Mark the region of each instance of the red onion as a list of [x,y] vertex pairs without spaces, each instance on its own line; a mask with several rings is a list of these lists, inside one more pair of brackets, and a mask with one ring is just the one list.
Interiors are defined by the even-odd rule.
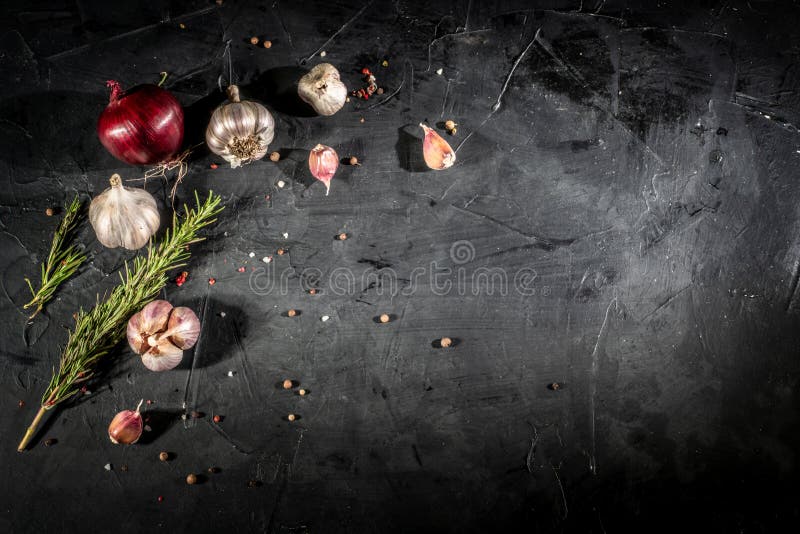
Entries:
[[182,107],[175,97],[167,91],[155,85],[149,84],[140,85],[124,92],[118,82],[111,80],[106,83],[111,89],[110,102],[100,116],[97,126],[97,132],[102,145],[117,159],[133,165],[149,165],[169,161],[176,155],[182,144],[184,132],[184,115]]

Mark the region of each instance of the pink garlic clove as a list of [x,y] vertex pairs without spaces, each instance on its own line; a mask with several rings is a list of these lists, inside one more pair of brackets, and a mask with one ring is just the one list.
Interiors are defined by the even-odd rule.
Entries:
[[140,355],[147,351],[150,347],[147,341],[150,336],[166,329],[171,311],[173,307],[170,303],[164,300],[157,300],[148,304],[138,313],[132,316],[129,320],[127,328],[127,337],[129,344],[133,351]]
[[183,354],[182,350],[171,343],[167,337],[156,340],[155,336],[151,336],[150,340],[156,345],[150,347],[145,353],[141,355],[142,361],[145,366],[152,371],[159,372],[170,370],[174,368],[181,362]]
[[143,426],[142,418],[139,411],[142,402],[141,400],[135,411],[129,410],[125,410],[118,413],[113,419],[108,428],[108,435],[113,444],[132,444],[137,442],[142,434]]
[[419,124],[423,129],[425,135],[423,143],[423,154],[425,162],[431,169],[438,170],[446,169],[452,166],[456,159],[455,153],[447,142],[437,133],[433,129],[423,124]]
[[167,332],[164,333],[174,345],[183,350],[188,349],[195,345],[199,336],[201,327],[199,319],[193,311],[186,307],[175,307],[170,315],[167,328]]
[[309,152],[309,167],[312,175],[318,180],[324,183],[326,187],[326,196],[328,195],[330,187],[330,182],[334,175],[338,167],[339,161],[338,155],[334,149],[328,146],[318,144]]

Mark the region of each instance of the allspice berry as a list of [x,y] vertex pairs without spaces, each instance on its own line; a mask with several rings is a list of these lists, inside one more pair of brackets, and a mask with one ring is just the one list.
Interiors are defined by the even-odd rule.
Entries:
[[196,484],[198,480],[198,478],[195,474],[191,473],[187,475],[186,480],[187,484],[192,485]]
[[345,232],[338,234],[337,238],[339,239],[337,240],[343,241],[347,239],[348,237],[348,236]]
[[299,395],[304,396],[307,394],[307,390],[303,389],[300,389],[298,392]]
[[441,347],[450,347],[452,344],[452,339],[448,337],[445,337],[441,338],[440,343]]
[[259,41],[259,38],[256,36],[254,36],[250,38],[250,43],[253,45],[257,45]]
[[297,315],[297,311],[293,309],[291,309],[287,311],[287,316],[292,317],[293,317]]
[[47,207],[45,211],[46,216],[48,216],[49,217],[54,215],[54,209],[50,207]]
[[287,379],[283,381],[283,388],[288,390],[289,388],[290,390],[293,386],[293,384],[292,380],[288,379]]
[[280,160],[280,153],[276,151],[272,151],[274,152],[270,153],[269,158],[271,161],[276,162]]
[[317,292],[318,291],[314,288],[312,288],[307,292],[311,295],[315,295]]
[[295,421],[296,419],[296,415],[294,414],[289,414],[287,417],[288,421]]
[[445,123],[445,129],[448,130],[452,130],[455,128],[456,124],[451,120],[447,120]]
[[384,314],[380,315],[379,319],[381,323],[386,323],[390,321],[390,318],[388,314]]
[[280,248],[275,252],[279,255],[284,255],[286,251],[282,248]]
[[349,159],[349,164],[354,166],[356,165],[360,165],[358,158],[355,156],[351,156]]
[[266,39],[263,43],[263,47],[269,49],[267,48],[271,48],[272,44],[271,41],[267,40]]
[[160,461],[165,462],[169,460],[169,453],[165,451],[161,451],[163,452],[160,452],[159,457]]
[[219,415],[214,415],[213,418],[213,422],[216,423],[220,423],[222,419],[223,418]]

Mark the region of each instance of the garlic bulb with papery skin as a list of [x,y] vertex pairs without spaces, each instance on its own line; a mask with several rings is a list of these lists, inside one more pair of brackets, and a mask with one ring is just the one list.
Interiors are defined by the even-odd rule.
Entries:
[[275,124],[274,119],[267,109],[262,105],[256,102],[240,99],[239,90],[235,84],[226,88],[229,101],[219,106],[213,113],[206,131],[206,142],[210,150],[230,163],[232,169],[262,158],[266,155],[269,143],[273,141]]
[[347,88],[341,80],[339,72],[334,66],[328,63],[323,63],[317,65],[301,78],[298,84],[298,94],[301,99],[313,107],[319,115],[329,116],[334,114],[343,107],[347,97]]
[[115,415],[108,428],[108,434],[111,441],[115,444],[132,444],[137,442],[142,434],[143,426],[142,418],[139,411],[143,401],[141,399],[135,411],[127,410],[122,411]]
[[109,248],[123,247],[130,250],[136,250],[144,246],[150,238],[158,229],[160,222],[160,217],[154,197],[143,189],[123,187],[121,177],[117,174],[113,174],[109,180],[111,187],[92,200],[89,211],[89,219],[99,242]]
[[309,167],[312,175],[318,180],[324,183],[326,187],[326,196],[328,195],[330,187],[330,182],[338,167],[339,161],[338,155],[334,149],[328,146],[318,144],[309,152]]
[[433,129],[423,124],[419,124],[423,129],[425,136],[423,142],[423,154],[425,162],[431,169],[438,170],[449,168],[454,164],[456,157],[455,153],[447,142],[437,133]]
[[201,325],[196,315],[191,309],[184,307],[173,308],[169,302],[162,300],[157,300],[148,304],[139,312],[129,319],[127,327],[127,337],[132,350],[141,356],[143,364],[150,370],[159,372],[169,370],[177,366],[181,362],[184,350],[191,348],[196,342],[199,336]]

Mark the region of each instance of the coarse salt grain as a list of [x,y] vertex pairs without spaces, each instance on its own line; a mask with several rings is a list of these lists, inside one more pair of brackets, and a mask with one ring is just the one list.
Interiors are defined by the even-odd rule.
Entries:
[[280,179],[277,183],[277,185],[280,189],[281,188],[285,187],[285,181],[281,180]]
[[442,75],[443,73],[443,68],[440,68],[436,71],[437,75]]
[[328,54],[327,53],[326,51],[322,51],[320,54],[320,57],[324,57]]
[[255,257],[255,253],[254,252],[250,252],[249,255],[250,259],[251,258]]
[[226,318],[226,314],[223,310],[223,312],[220,312],[220,317],[224,318],[225,316]]
[[284,232],[282,235],[284,239],[288,239],[289,235],[287,232]]
[[321,317],[321,321],[325,322],[329,320],[330,318],[329,316],[325,315]]
[[107,463],[106,465],[105,463],[104,469],[108,471],[112,470],[112,466],[111,463]]
[[268,256],[262,258],[262,262],[266,263],[270,263],[272,261],[272,257]]
[[229,377],[233,377],[235,373],[233,372],[235,371],[228,371],[228,375]]

